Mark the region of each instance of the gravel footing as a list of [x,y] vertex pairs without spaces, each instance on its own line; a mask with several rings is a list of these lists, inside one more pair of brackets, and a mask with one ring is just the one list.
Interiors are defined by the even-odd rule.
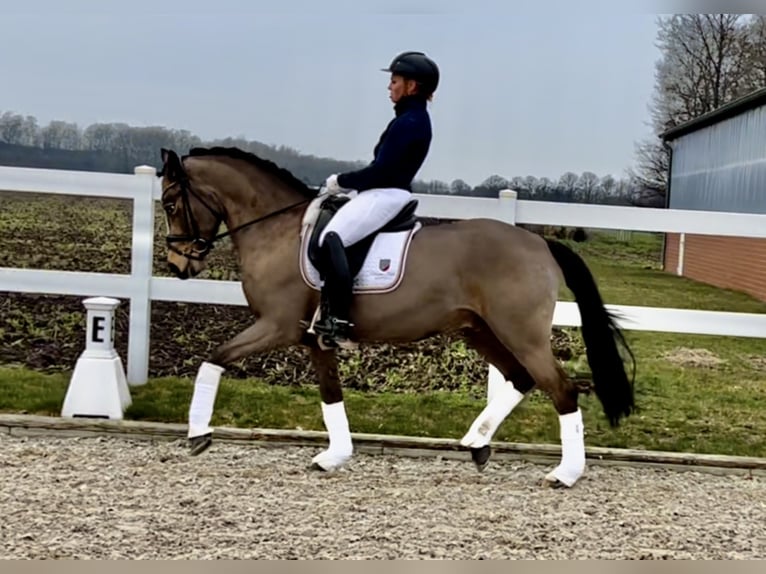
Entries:
[[540,486],[547,467],[515,461],[491,461],[483,474],[464,461],[357,454],[343,472],[323,473],[307,470],[315,448],[285,447],[274,448],[218,443],[200,457],[189,458],[183,441],[134,441],[118,438],[61,438],[0,436],[0,557],[19,559],[85,558],[90,559],[595,559],[766,559],[766,477],[637,468],[591,466],[575,488],[559,490]]

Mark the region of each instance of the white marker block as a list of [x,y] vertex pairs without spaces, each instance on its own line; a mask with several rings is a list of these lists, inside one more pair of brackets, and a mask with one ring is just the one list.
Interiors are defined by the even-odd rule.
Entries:
[[132,403],[122,361],[114,346],[114,335],[115,331],[114,312],[121,302],[116,299],[104,297],[84,299],[83,303],[87,310],[86,331],[86,347],[76,364],[62,408],[61,417],[78,417],[122,419],[124,410]]

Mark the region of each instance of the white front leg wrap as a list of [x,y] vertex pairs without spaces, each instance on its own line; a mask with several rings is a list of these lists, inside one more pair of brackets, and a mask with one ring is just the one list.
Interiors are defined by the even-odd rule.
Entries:
[[220,380],[224,368],[208,362],[203,362],[200,366],[195,382],[194,392],[189,411],[188,438],[192,438],[210,433],[214,430],[209,426]]
[[570,488],[581,476],[585,469],[584,427],[580,408],[575,412],[559,416],[560,424],[560,435],[562,450],[561,463],[545,477],[553,483],[556,479]]
[[315,456],[312,461],[325,470],[332,470],[341,466],[350,459],[353,451],[352,441],[345,409],[343,401],[331,404],[322,403],[322,412],[325,426],[329,436],[329,447]]
[[479,448],[488,445],[500,424],[523,399],[524,395],[516,389],[510,381],[506,381],[501,385],[497,385],[489,403],[475,420],[467,433],[461,440],[461,445],[473,448]]

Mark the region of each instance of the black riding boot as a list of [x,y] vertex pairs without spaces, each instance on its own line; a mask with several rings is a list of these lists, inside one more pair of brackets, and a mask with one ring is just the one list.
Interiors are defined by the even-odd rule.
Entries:
[[322,247],[322,252],[324,279],[321,295],[321,317],[314,325],[314,331],[323,338],[324,343],[337,345],[350,339],[352,325],[349,319],[353,282],[350,272],[345,250],[340,237],[336,232],[330,232],[325,236]]

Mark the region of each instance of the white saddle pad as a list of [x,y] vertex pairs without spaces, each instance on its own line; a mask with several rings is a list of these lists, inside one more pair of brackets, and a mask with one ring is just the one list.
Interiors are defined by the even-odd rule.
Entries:
[[[386,293],[394,290],[399,286],[404,274],[407,255],[413,236],[423,225],[418,222],[412,229],[403,231],[381,233],[377,234],[369,250],[361,268],[354,280],[353,289],[354,293]],[[309,259],[308,254],[308,244],[314,228],[315,217],[308,216],[304,221],[301,237],[301,244],[299,252],[301,273],[305,282],[314,289],[320,290],[322,284],[319,273]]]

